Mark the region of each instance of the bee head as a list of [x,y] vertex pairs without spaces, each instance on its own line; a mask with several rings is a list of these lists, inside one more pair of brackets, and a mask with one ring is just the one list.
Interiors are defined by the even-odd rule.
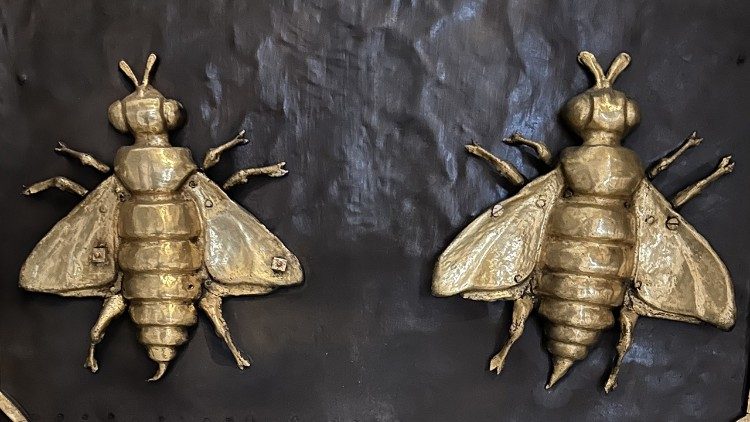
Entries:
[[135,138],[135,143],[139,145],[168,146],[169,142],[167,132],[177,128],[183,123],[183,115],[182,106],[178,101],[166,98],[149,83],[150,75],[157,58],[152,52],[148,57],[142,81],[140,83],[129,65],[124,61],[119,61],[119,67],[135,86],[134,92],[122,99],[114,102],[109,107],[108,114],[110,123],[119,131],[125,133],[130,132]]
[[595,77],[595,85],[572,99],[567,103],[563,111],[563,116],[573,130],[584,139],[585,144],[619,145],[621,141],[640,121],[640,113],[637,103],[622,92],[614,89],[611,86],[619,75],[630,63],[630,56],[626,53],[620,53],[612,63],[606,75],[594,55],[584,50],[578,56],[578,61],[589,69]]

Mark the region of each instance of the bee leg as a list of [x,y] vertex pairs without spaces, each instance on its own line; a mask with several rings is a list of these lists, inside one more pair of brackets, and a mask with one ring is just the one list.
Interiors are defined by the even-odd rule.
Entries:
[[674,208],[678,208],[701,193],[706,187],[723,176],[732,172],[735,164],[730,155],[723,158],[715,170],[709,175],[679,192],[671,201]]
[[209,149],[206,154],[203,161],[203,170],[207,169],[213,166],[219,162],[221,154],[230,149],[234,147],[239,145],[243,145],[249,142],[248,139],[244,139],[245,130],[241,130],[234,138],[227,142],[217,147]]
[[465,146],[466,150],[470,153],[488,162],[504,177],[516,186],[521,186],[525,184],[525,177],[510,163],[495,156],[479,145],[473,143]]
[[612,391],[617,385],[617,379],[619,371],[625,355],[629,349],[632,343],[633,331],[638,318],[638,315],[627,305],[620,309],[619,321],[620,325],[620,338],[616,347],[618,355],[616,363],[611,372],[605,385],[605,392],[608,393]]
[[105,334],[105,330],[114,319],[122,314],[127,309],[127,305],[122,295],[119,294],[107,297],[104,301],[101,312],[96,322],[92,328],[90,334],[90,345],[87,358],[84,364],[84,368],[88,368],[94,373],[98,371],[98,363],[95,357],[95,348],[97,344],[101,342]]
[[534,305],[533,297],[525,296],[514,301],[511,326],[510,327],[510,336],[499,352],[490,360],[490,371],[496,371],[498,375],[502,370],[508,353],[511,347],[522,334],[524,329],[525,323],[529,316]]
[[683,143],[678,149],[668,154],[659,160],[648,170],[647,175],[651,180],[657,175],[668,168],[679,157],[689,149],[699,145],[704,139],[700,137],[694,131]]
[[79,160],[83,165],[89,166],[103,173],[108,173],[110,170],[110,166],[107,165],[93,157],[92,155],[74,150],[70,148],[63,142],[59,140],[58,147],[54,150],[59,153],[68,155]]
[[38,182],[24,189],[23,194],[28,196],[51,188],[55,188],[76,194],[80,196],[84,196],[88,193],[87,189],[75,182],[65,177],[59,176]]
[[284,162],[280,162],[276,164],[257,168],[242,169],[235,173],[226,180],[222,186],[224,190],[236,185],[246,183],[251,176],[264,175],[271,177],[280,177],[285,175],[289,172],[284,167],[286,163]]
[[223,317],[221,306],[222,301],[221,297],[210,291],[206,290],[199,302],[199,306],[207,315],[213,324],[217,335],[226,343],[236,361],[239,368],[242,369],[251,365],[249,361],[243,356],[232,340],[227,324]]
[[518,132],[514,132],[510,137],[503,139],[503,142],[509,145],[524,145],[533,149],[540,160],[550,167],[553,165],[553,156],[547,147],[540,142],[528,139]]

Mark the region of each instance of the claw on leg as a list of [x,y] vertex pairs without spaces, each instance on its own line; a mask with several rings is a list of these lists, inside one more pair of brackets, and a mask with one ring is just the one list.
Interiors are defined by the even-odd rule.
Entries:
[[251,176],[264,175],[271,177],[280,177],[285,175],[289,172],[284,167],[286,163],[284,161],[276,164],[258,168],[243,169],[235,173],[226,180],[222,186],[224,190],[236,185],[246,183]]
[[210,291],[206,291],[200,299],[199,304],[200,308],[205,312],[213,324],[217,335],[226,343],[236,361],[239,368],[243,369],[252,365],[241,353],[232,340],[226,321],[224,320],[221,306],[222,302],[221,297]]
[[524,329],[525,323],[529,316],[534,305],[532,297],[526,296],[515,300],[513,308],[512,320],[510,330],[510,336],[501,349],[490,361],[490,371],[495,371],[499,375],[504,366],[507,355],[511,347],[522,334]]
[[470,153],[488,162],[504,177],[514,185],[521,186],[525,184],[525,177],[510,163],[497,157],[482,147],[474,143],[465,146],[466,150]]
[[88,368],[94,373],[98,371],[98,363],[95,357],[95,348],[97,344],[101,342],[105,334],[106,329],[112,321],[126,310],[127,306],[122,295],[117,295],[107,297],[104,301],[100,314],[90,333],[90,345],[86,361],[85,360],[84,367]]
[[32,195],[51,188],[55,188],[76,194],[80,196],[84,196],[88,193],[87,189],[75,182],[65,177],[59,176],[38,182],[24,189],[22,193],[27,196]]
[[671,202],[674,208],[678,208],[701,193],[706,187],[723,176],[732,172],[734,168],[735,164],[732,160],[732,155],[723,158],[715,170],[709,175],[681,191],[673,198]]
[[616,362],[611,372],[605,385],[605,392],[608,393],[612,391],[617,385],[617,378],[625,355],[631,346],[633,337],[633,330],[639,316],[632,310],[628,306],[621,308],[619,317],[620,329],[620,338],[616,347],[618,355]]
[[90,166],[103,173],[107,173],[110,171],[110,167],[93,157],[92,155],[74,150],[70,148],[63,142],[59,140],[58,147],[54,150],[59,153],[68,155],[79,160],[83,165]]
[[510,137],[503,139],[503,142],[509,145],[524,145],[533,149],[541,161],[545,163],[548,167],[553,165],[553,156],[547,147],[540,142],[528,139],[518,132],[514,132]]
[[704,138],[699,137],[695,131],[684,141],[684,142],[678,149],[662,158],[658,161],[648,170],[647,175],[649,179],[653,179],[660,173],[667,169],[678,158],[689,149],[694,147],[700,145]]
[[203,170],[207,169],[213,166],[218,163],[222,154],[229,149],[239,145],[243,145],[249,142],[249,140],[244,138],[246,131],[242,129],[234,138],[227,142],[217,147],[209,149],[204,158],[203,163]]

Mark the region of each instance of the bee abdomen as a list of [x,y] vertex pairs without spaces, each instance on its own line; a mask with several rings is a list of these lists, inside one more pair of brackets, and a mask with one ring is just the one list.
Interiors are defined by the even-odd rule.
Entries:
[[547,347],[551,354],[573,360],[582,360],[587,354],[589,349],[598,339],[600,331],[614,325],[614,317],[609,307],[585,302],[558,299],[553,297],[543,296],[540,304],[539,313],[548,320],[547,331],[548,340]]
[[169,362],[177,355],[176,347],[188,341],[187,327],[194,325],[197,321],[196,310],[192,302],[173,300],[135,299],[130,304],[129,311],[132,319],[140,329],[139,340],[147,349],[149,357],[156,362]]

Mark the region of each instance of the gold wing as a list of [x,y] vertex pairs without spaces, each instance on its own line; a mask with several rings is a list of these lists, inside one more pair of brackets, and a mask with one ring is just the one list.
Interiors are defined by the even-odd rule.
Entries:
[[117,235],[116,230],[118,199],[118,193],[124,190],[116,178],[112,175],[90,193],[38,243],[25,262],[20,273],[20,287],[30,291],[50,293],[66,296],[107,296],[116,280],[117,273],[116,264]]
[[549,213],[564,187],[563,177],[559,168],[527,184],[519,193],[484,212],[465,228],[440,256],[436,265],[432,287],[433,294],[437,296],[449,296],[461,293],[465,298],[483,300],[498,300],[518,297],[526,287],[528,278],[537,266]]
[[635,207],[638,220],[636,262],[634,280],[634,295],[642,309],[640,313],[652,316],[691,322],[704,321],[724,329],[730,329],[735,322],[736,312],[732,282],[726,267],[705,239],[673,209],[670,203],[645,179],[635,193]]
[[202,173],[196,173],[191,178],[186,189],[191,195],[200,210],[204,224],[205,252],[204,259],[207,270],[211,276],[221,287],[217,292],[224,296],[265,294],[281,286],[288,286],[302,283],[303,277],[302,269],[297,257],[290,252],[279,239],[252,215],[229,198],[223,190]]

